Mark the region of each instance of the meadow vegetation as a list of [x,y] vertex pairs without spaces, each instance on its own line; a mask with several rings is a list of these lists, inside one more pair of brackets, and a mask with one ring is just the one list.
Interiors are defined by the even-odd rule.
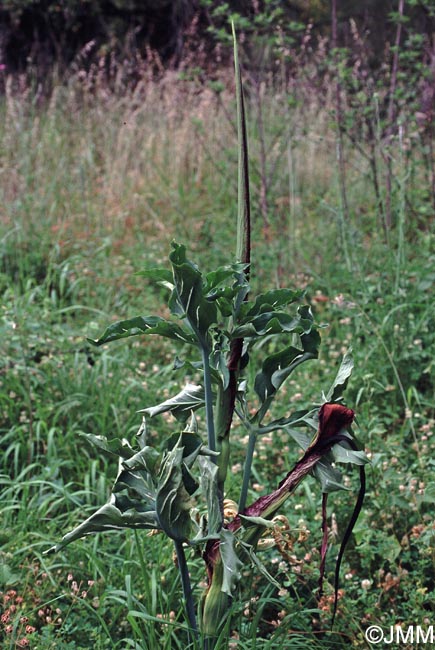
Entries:
[[[190,256],[205,270],[234,261],[237,203],[237,149],[232,74],[223,72],[217,84],[205,85],[197,76],[167,72],[157,81],[145,78],[132,89],[117,88],[95,72],[81,71],[43,96],[25,78],[7,80],[0,102],[0,263],[1,319],[0,398],[1,468],[0,589],[3,604],[0,631],[2,647],[67,650],[185,647],[177,573],[171,551],[162,536],[130,531],[102,535],[76,542],[54,557],[42,555],[51,544],[106,501],[117,467],[95,453],[81,434],[88,433],[132,437],[142,421],[138,410],[172,393],[181,376],[173,368],[175,347],[156,339],[132,339],[95,349],[86,344],[86,337],[96,338],[108,322],[142,313],[164,313],[161,291],[133,274],[147,266],[163,266],[173,239],[188,246]],[[341,76],[344,167],[339,164],[335,86],[327,74],[320,89],[308,67],[302,84],[266,79],[248,87],[248,117],[253,205],[252,293],[276,287],[304,288],[317,322],[323,324],[320,364],[303,366],[286,385],[281,405],[314,403],[329,386],[344,353],[352,347],[356,367],[346,393],[346,404],[356,411],[356,433],[370,459],[366,502],[343,563],[342,595],[333,632],[328,629],[333,598],[332,585],[320,606],[315,600],[321,538],[318,491],[305,481],[285,509],[291,531],[261,555],[282,587],[280,591],[247,574],[231,634],[233,648],[368,647],[363,631],[369,625],[432,624],[435,550],[434,499],[435,402],[434,375],[435,325],[433,286],[435,278],[433,152],[431,127],[405,97],[393,116],[398,129],[385,128],[382,92],[345,87],[348,71]],[[253,467],[252,497],[273,489],[298,454],[295,443],[281,431],[260,439]],[[353,507],[353,495],[339,492],[329,513],[336,550]],[[238,486],[247,434],[240,428],[240,443],[231,460],[234,486]],[[360,124],[357,100],[366,102],[367,122]],[[170,422],[161,418],[159,436],[170,430]],[[331,552],[326,574],[332,580],[334,556]],[[345,480],[355,488],[353,472]]]

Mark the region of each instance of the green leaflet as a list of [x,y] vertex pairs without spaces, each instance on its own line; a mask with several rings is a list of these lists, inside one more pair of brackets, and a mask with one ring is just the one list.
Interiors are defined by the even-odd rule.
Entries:
[[195,265],[186,258],[186,247],[172,242],[173,249],[169,256],[172,265],[176,296],[176,300],[184,312],[186,318],[194,331],[199,334],[202,338],[206,337],[209,329],[217,320],[217,308],[215,303],[206,299],[203,292],[203,280],[202,275],[196,265]]
[[185,343],[197,343],[196,338],[190,333],[174,322],[169,321],[157,316],[150,316],[146,317],[138,316],[133,318],[120,321],[114,323],[107,328],[99,339],[95,340],[91,339],[86,339],[92,344],[98,346],[120,339],[143,334],[149,335],[154,334]]
[[337,400],[342,394],[345,389],[353,369],[354,364],[352,355],[350,350],[345,353],[341,362],[339,369],[332,385],[325,398],[325,402],[332,402]]
[[192,384],[186,384],[182,391],[173,397],[155,406],[146,408],[139,411],[146,413],[152,417],[165,412],[170,412],[179,420],[186,421],[193,411],[204,406],[205,398],[203,387]]

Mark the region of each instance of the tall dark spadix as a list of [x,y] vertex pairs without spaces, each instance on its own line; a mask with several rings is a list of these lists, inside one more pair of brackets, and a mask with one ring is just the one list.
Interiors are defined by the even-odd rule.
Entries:
[[246,126],[246,117],[240,66],[238,56],[237,40],[234,25],[232,22],[232,28],[234,47],[235,80],[236,84],[237,116],[238,144],[238,207],[237,230],[237,241],[236,260],[249,265],[250,261],[251,238],[249,174],[248,159],[248,150]]

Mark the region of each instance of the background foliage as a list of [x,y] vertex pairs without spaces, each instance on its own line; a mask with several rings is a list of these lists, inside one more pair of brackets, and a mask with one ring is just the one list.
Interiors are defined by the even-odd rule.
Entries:
[[[223,3],[212,0],[31,0],[5,0],[0,7],[0,64],[6,65],[9,71],[21,71],[30,68],[42,78],[46,70],[54,66],[87,65],[96,60],[106,59],[106,66],[113,58],[123,61],[149,58],[154,51],[164,64],[179,66],[188,58],[195,57],[196,64],[213,68],[223,60],[227,62],[230,49],[222,49],[222,41],[231,47],[228,18],[233,19],[242,38],[248,42],[251,50],[256,44],[253,34],[264,44],[279,39],[283,42],[300,42],[300,36],[308,25],[316,40],[330,34],[330,0],[294,0],[288,3],[277,0],[229,0]],[[359,2],[344,0],[337,5],[341,45],[348,46],[352,41],[351,18],[360,33],[368,35],[370,44],[370,67],[378,68],[385,43],[393,42],[398,3],[393,0]],[[434,28],[434,7],[430,1],[408,0],[405,24],[415,32],[430,38]],[[129,71],[134,77],[134,65]]]

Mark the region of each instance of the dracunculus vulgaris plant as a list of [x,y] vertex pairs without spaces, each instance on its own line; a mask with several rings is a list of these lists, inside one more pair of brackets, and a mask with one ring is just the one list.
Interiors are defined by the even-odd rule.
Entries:
[[[248,565],[273,580],[256,554],[257,543],[286,501],[306,476],[313,475],[319,480],[323,495],[322,508],[323,515],[319,593],[324,572],[328,533],[326,522],[326,498],[331,491],[344,488],[336,462],[352,463],[359,467],[361,486],[353,514],[343,538],[336,565],[335,592],[337,596],[340,563],[347,540],[361,508],[364,491],[364,453],[358,450],[350,430],[355,414],[340,402],[352,369],[351,353],[345,355],[330,389],[317,404],[276,419],[271,415],[273,403],[285,381],[303,364],[318,357],[320,335],[309,306],[303,303],[304,291],[286,288],[274,289],[250,298],[250,213],[248,163],[244,106],[236,44],[235,57],[239,150],[239,174],[237,244],[235,261],[204,274],[188,257],[184,246],[173,242],[167,269],[153,268],[138,272],[143,277],[166,287],[171,318],[140,316],[111,324],[94,344],[98,346],[120,339],[135,336],[162,336],[178,343],[181,349],[175,366],[187,376],[202,376],[202,382],[186,383],[174,397],[143,409],[143,418],[134,442],[88,433],[87,439],[101,450],[119,459],[119,469],[109,501],[48,551],[57,551],[73,541],[93,533],[124,528],[161,531],[174,544],[183,593],[190,647],[212,650],[228,624],[242,569]],[[277,488],[248,504],[252,464],[258,437],[276,431],[285,432],[304,448],[304,453],[298,462],[287,470]],[[249,433],[237,511],[230,521],[224,520],[224,504],[235,418]],[[175,420],[175,432],[156,446],[149,444],[149,422],[163,413],[171,413]],[[207,586],[198,598],[191,584],[188,549],[201,550]],[[248,385],[248,365],[256,365],[256,351],[270,340],[274,342],[274,352],[261,359],[252,387]],[[197,419],[195,413],[205,410],[205,418]]]

